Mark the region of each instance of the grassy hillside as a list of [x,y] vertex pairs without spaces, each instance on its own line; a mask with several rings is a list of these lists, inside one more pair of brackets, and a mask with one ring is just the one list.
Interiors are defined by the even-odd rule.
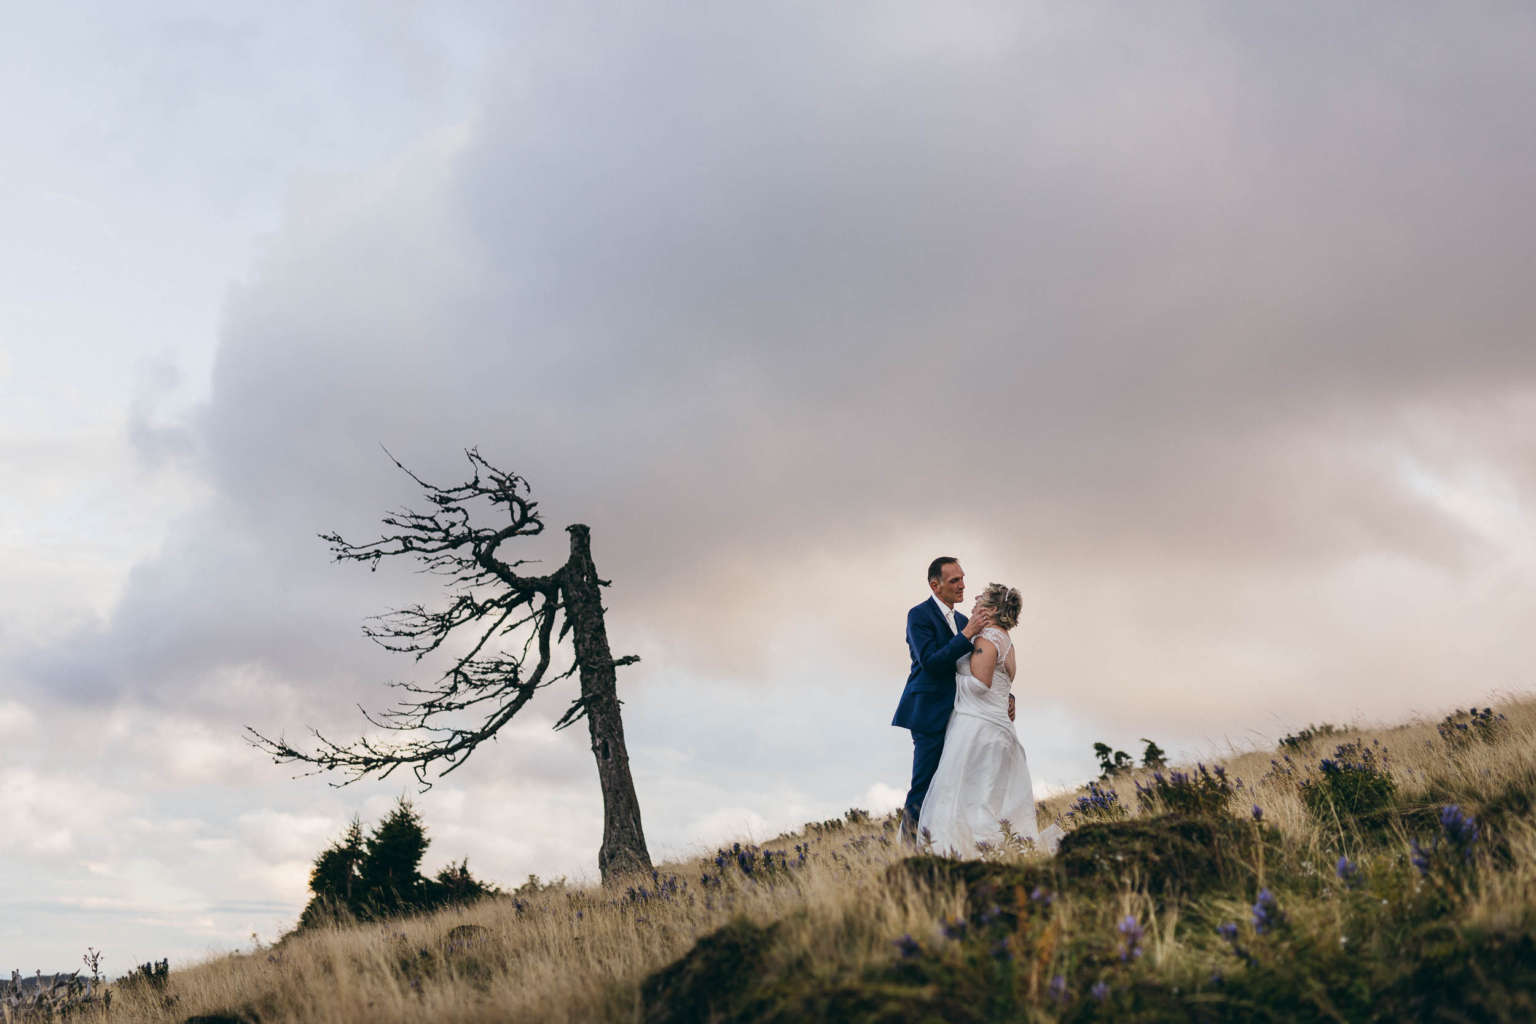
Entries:
[[1453,720],[1299,738],[1277,753],[1247,752],[1201,770],[1118,776],[1100,789],[1057,798],[1044,809],[1072,827],[1058,857],[1046,859],[1001,840],[987,861],[962,863],[900,850],[891,821],[842,820],[664,869],[614,889],[549,889],[410,920],[298,934],[268,952],[220,958],[119,993],[111,1016],[124,1021],[182,1022],[190,1018],[313,1022],[598,1021],[967,1021],[1536,1020],[1536,702],[1522,701]]

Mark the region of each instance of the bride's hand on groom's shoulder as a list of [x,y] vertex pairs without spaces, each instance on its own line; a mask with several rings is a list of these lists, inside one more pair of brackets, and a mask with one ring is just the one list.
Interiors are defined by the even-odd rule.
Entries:
[[974,639],[990,622],[990,612],[986,609],[978,609],[968,621],[961,633],[968,639]]

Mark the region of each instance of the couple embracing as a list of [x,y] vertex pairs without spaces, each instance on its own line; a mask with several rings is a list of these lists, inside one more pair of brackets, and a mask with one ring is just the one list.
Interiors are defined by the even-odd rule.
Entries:
[[911,842],[922,836],[935,852],[970,857],[979,854],[978,842],[997,843],[1001,822],[1007,821],[1016,835],[1033,841],[1039,849],[1053,851],[1062,834],[1058,825],[1039,831],[1027,758],[1014,729],[1015,702],[1011,690],[1018,664],[1009,631],[1017,625],[1023,601],[1017,590],[993,583],[977,598],[969,618],[955,609],[964,598],[965,576],[956,558],[942,557],[932,561],[927,575],[932,596],[908,612],[906,634],[913,664],[892,724],[911,731],[914,745],[912,784],[904,805],[903,834]]

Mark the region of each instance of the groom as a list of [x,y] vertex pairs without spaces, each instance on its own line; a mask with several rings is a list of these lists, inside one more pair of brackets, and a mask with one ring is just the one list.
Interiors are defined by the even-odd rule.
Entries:
[[[911,671],[892,722],[893,726],[911,730],[914,746],[912,781],[905,803],[902,830],[908,840],[915,841],[919,813],[942,753],[946,729],[955,698],[956,662],[971,653],[973,639],[989,623],[989,612],[982,608],[973,620],[954,610],[964,596],[965,582],[963,570],[955,558],[939,557],[930,564],[927,575],[932,597],[908,611],[906,637],[911,655]],[[1012,719],[1014,708],[1011,694],[1008,711]]]

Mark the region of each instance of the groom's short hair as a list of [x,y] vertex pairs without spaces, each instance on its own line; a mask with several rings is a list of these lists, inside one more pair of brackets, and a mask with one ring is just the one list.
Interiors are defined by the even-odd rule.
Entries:
[[928,570],[928,581],[936,583],[942,581],[943,575],[943,567],[947,564],[958,564],[958,559],[946,556],[942,556],[933,560],[930,564]]

